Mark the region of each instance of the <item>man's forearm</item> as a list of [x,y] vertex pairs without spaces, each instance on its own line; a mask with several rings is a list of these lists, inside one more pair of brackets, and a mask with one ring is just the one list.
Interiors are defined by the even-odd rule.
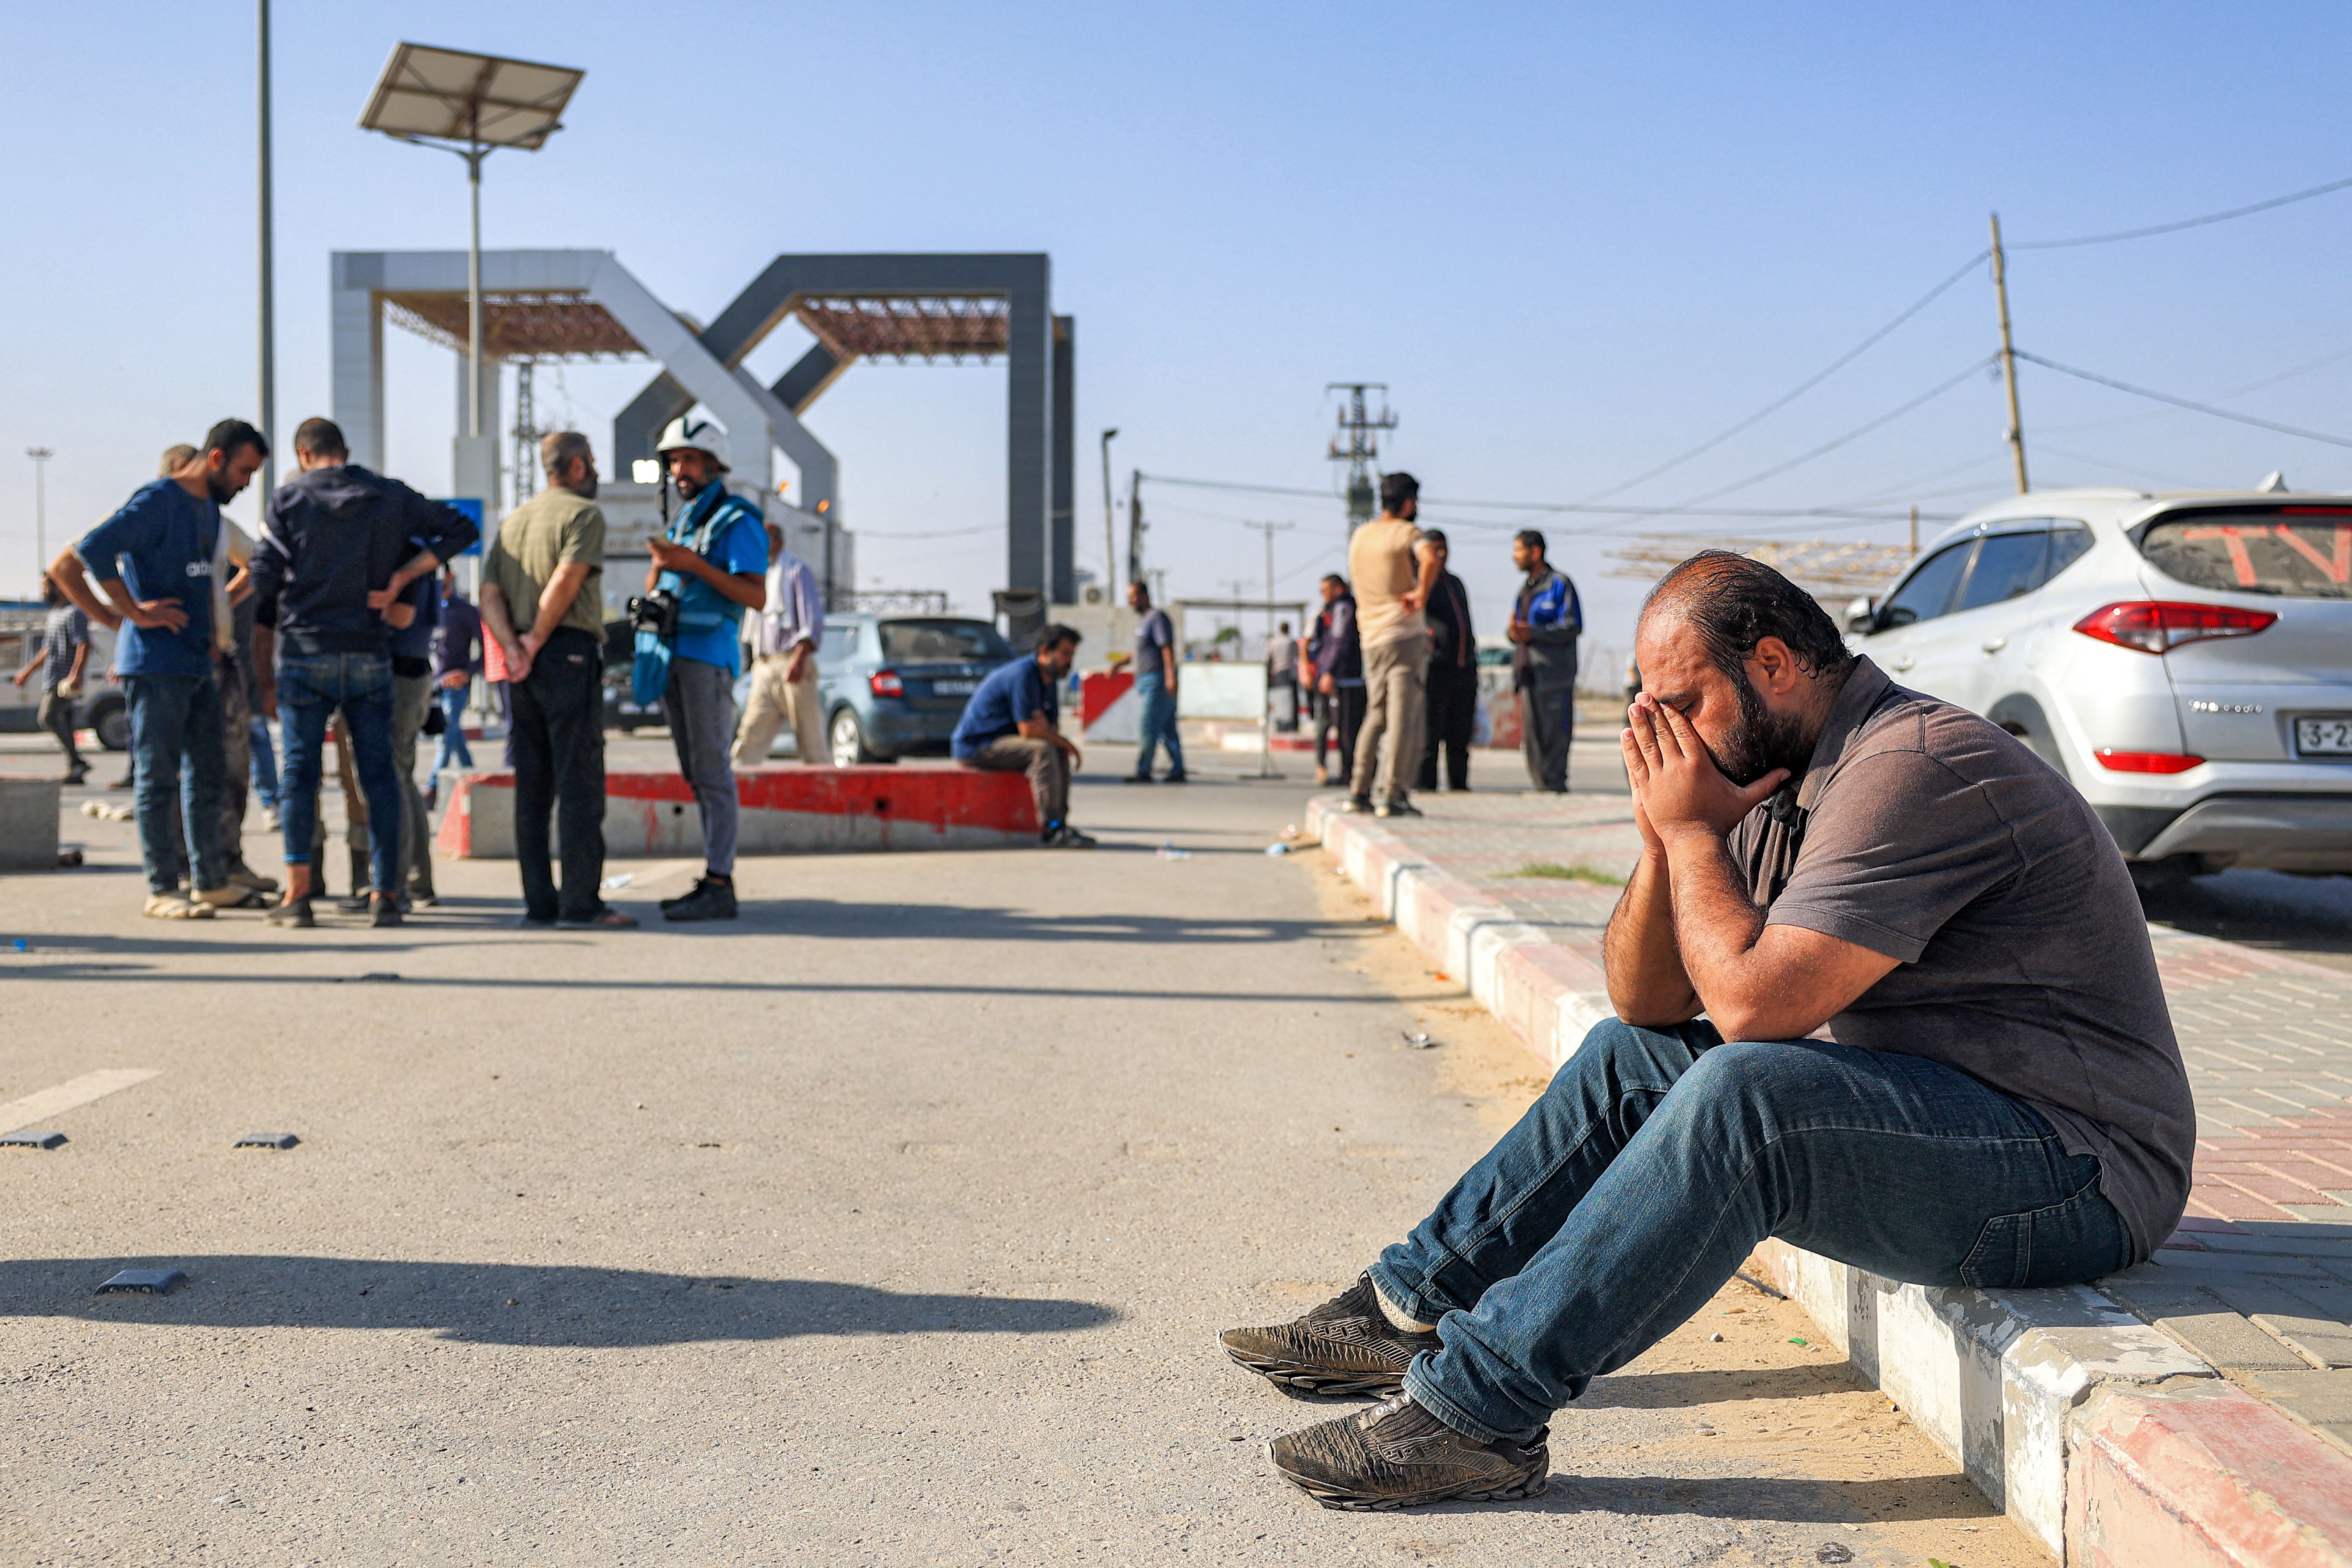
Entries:
[[559,566],[543,588],[539,599],[534,624],[527,635],[534,647],[543,646],[568,613],[584,585],[588,574],[588,566],[575,563]]
[[1728,1038],[1749,1037],[1765,1009],[1764,990],[1787,989],[1789,975],[1762,973],[1757,960],[1758,942],[1765,927],[1765,914],[1748,897],[1722,839],[1708,832],[1690,828],[1668,839],[1666,854],[1678,957],[1696,999]]
[[50,566],[50,574],[68,601],[89,616],[111,628],[119,624],[119,614],[92,592],[87,574],[76,550],[69,545]]
[[1678,949],[1667,862],[1662,855],[1645,852],[1637,865],[1603,934],[1603,954],[1608,993],[1619,1019],[1637,1026],[1659,1027],[1688,1021],[1702,1009]]

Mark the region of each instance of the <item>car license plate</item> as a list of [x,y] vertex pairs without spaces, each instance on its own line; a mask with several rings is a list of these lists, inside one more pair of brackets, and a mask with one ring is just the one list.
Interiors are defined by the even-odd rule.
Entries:
[[2306,755],[2352,755],[2352,714],[2296,719],[2295,740],[2298,752]]
[[933,693],[940,696],[960,695],[968,696],[973,694],[978,689],[980,682],[975,679],[942,679],[932,682]]

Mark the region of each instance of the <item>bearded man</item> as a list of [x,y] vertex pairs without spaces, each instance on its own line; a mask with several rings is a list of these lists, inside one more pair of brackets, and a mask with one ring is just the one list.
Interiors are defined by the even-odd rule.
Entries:
[[2188,1194],[2194,1112],[2144,922],[2126,865],[2089,806],[2026,745],[1978,715],[1895,686],[1866,658],[1852,656],[1820,605],[1769,566],[1711,550],[1676,566],[1644,604],[1635,642],[1643,684],[1622,737],[1643,848],[1604,938],[1608,990],[1618,1016],[1595,1027],[1517,1125],[1346,1293],[1294,1323],[1223,1336],[1236,1363],[1294,1388],[1388,1396],[1372,1407],[1276,1440],[1275,1466],[1328,1507],[1370,1508],[1528,1496],[1545,1486],[1552,1415],[1687,1320],[1769,1236],[1900,1281],[2000,1289],[2079,1283],[2143,1262],[2174,1230]]

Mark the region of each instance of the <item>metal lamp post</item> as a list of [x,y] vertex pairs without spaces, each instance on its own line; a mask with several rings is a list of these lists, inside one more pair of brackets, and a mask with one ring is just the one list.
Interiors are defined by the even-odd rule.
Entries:
[[37,574],[37,581],[47,573],[48,564],[46,550],[45,492],[45,477],[46,464],[54,455],[53,449],[37,445],[26,448],[26,455],[34,461],[36,468]]

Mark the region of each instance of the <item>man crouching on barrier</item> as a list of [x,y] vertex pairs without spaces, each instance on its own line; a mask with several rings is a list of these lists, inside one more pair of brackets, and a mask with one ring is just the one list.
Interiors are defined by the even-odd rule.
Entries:
[[1635,642],[1644,685],[1622,737],[1643,848],[1604,938],[1607,987],[1618,1017],[1596,1026],[1514,1129],[1343,1295],[1287,1326],[1229,1331],[1222,1342],[1240,1364],[1297,1389],[1386,1397],[1373,1407],[1277,1439],[1271,1456],[1283,1475],[1328,1507],[1367,1509],[1532,1495],[1546,1485],[1551,1415],[1683,1323],[1770,1237],[1900,1281],[2000,1289],[2084,1282],[2142,1262],[2172,1231],[2187,1202],[2193,1135],[2192,1100],[2127,868],[2091,807],[2025,744],[1979,715],[1894,685],[1869,659],[1851,655],[1816,602],[1768,566],[1711,550],[1676,566],[1644,604]]

